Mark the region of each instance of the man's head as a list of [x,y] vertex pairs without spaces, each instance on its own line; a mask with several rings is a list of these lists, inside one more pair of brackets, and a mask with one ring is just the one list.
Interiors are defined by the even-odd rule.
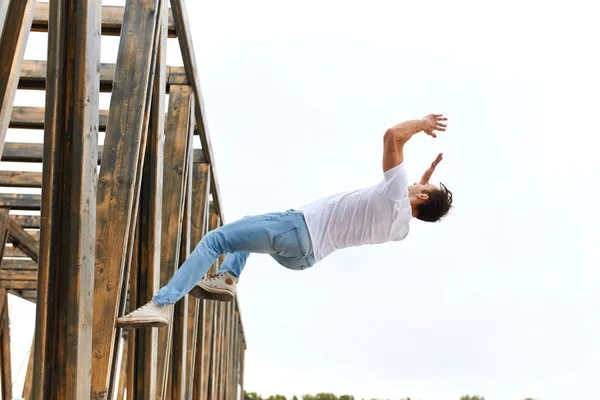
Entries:
[[439,187],[431,184],[414,184],[409,187],[409,197],[414,217],[426,222],[436,222],[445,216],[449,211],[452,206],[452,194],[442,183]]

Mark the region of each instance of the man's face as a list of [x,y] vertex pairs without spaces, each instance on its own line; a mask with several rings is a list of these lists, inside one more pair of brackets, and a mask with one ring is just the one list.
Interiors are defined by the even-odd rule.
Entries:
[[413,198],[416,197],[424,192],[428,192],[436,190],[440,190],[439,189],[436,185],[430,184],[424,184],[426,185],[416,183],[408,187],[409,193],[409,197]]

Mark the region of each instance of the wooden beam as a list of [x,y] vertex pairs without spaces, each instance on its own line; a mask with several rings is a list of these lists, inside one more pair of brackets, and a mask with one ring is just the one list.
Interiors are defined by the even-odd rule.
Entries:
[[[190,233],[190,241],[191,247],[195,247],[200,241],[208,229],[208,206],[210,187],[210,166],[205,163],[193,163],[192,168],[192,209]],[[196,308],[192,323],[195,324],[196,335],[196,339],[192,341],[192,351],[188,350],[188,354],[191,358],[190,363],[191,369],[188,375],[189,384],[188,391],[194,399],[200,399],[201,381],[203,362],[203,341],[205,336],[204,325],[205,303],[203,299],[196,299]]]
[[9,218],[10,220],[9,213],[9,209],[5,207],[1,207],[0,210],[0,260],[4,260],[4,251],[8,238],[8,232]]
[[101,1],[67,0],[50,2],[48,12],[48,80],[46,90],[43,181],[42,191],[45,195],[41,210],[40,252],[34,358],[34,378],[32,400],[71,398],[89,399],[92,333],[91,321],[95,258],[93,250],[96,236],[96,181],[99,103],[100,29]]
[[37,281],[37,271],[21,270],[6,270],[2,269],[0,272],[0,280],[8,280],[33,281]]
[[34,359],[33,355],[34,347],[34,343],[32,339],[31,349],[29,356],[28,364],[22,394],[22,399],[30,399],[32,391],[33,373],[33,365]]
[[39,256],[39,248],[38,243],[35,238],[25,231],[14,218],[9,218],[8,225],[9,239],[13,244],[15,246],[22,250],[24,253],[36,262],[38,262]]
[[145,147],[141,147],[145,141],[144,128],[147,128],[147,104],[151,78],[151,68],[156,49],[154,44],[160,0],[141,0],[128,3],[125,9],[114,84],[104,147],[112,149],[103,155],[98,186],[96,268],[94,295],[93,328],[95,333],[93,342],[92,379],[91,397],[96,400],[107,398],[115,347],[115,323],[118,313],[127,259],[127,251],[131,246],[129,242],[132,219],[136,208],[134,204],[141,179],[140,156],[144,154]]
[[12,377],[10,344],[9,311],[7,294],[5,289],[0,289],[0,337],[1,379],[2,383],[1,387],[2,391],[2,399],[12,399],[12,386],[13,382]]
[[[167,25],[164,20],[167,12],[167,4],[164,0],[161,4],[158,29],[159,38],[154,76],[150,121],[143,173],[141,192],[140,215],[140,250],[139,265],[137,273],[137,289],[138,305],[147,304],[158,290],[160,283],[160,259],[162,224],[163,179],[165,112],[165,93],[166,81],[165,77]],[[152,328],[134,332],[135,336],[134,373],[130,380],[130,399],[156,399],[157,392],[158,328]]]
[[[124,14],[124,7],[114,6],[102,6],[102,35],[111,36],[119,36],[121,32],[121,28]],[[47,32],[48,28],[48,3],[38,3],[35,11],[35,15],[33,23],[32,31],[41,32]],[[169,10],[168,31],[169,37],[172,38],[176,37],[175,28],[172,19],[171,13]]]
[[[44,129],[45,108],[41,107],[27,107],[17,106],[12,109],[9,127],[15,129]],[[98,130],[102,132],[106,130],[106,126],[108,119],[108,110],[98,110],[99,116],[99,121]]]
[[[22,66],[18,89],[35,90],[44,90],[46,77],[46,61],[24,60]],[[168,94],[170,84],[189,84],[183,67],[172,66],[163,67],[161,73],[166,74],[166,86],[163,91]],[[116,68],[116,64],[102,63],[100,73],[100,91],[107,93],[112,91],[114,77]]]
[[0,71],[0,155],[2,153],[7,131],[11,117],[13,103],[17,89],[20,76],[22,63],[28,38],[32,23],[35,10],[36,0],[22,0],[20,1],[11,1],[7,8],[4,6],[1,8],[6,9],[5,20],[2,22],[3,28],[0,32],[1,37],[0,44]]
[[[189,143],[189,130],[190,117],[193,111],[193,98],[190,86],[180,85],[173,85],[169,98],[169,110],[167,116],[164,157],[163,196],[162,210],[161,261],[160,285],[165,286],[174,274],[179,264],[179,248],[181,240],[181,231],[183,212],[184,178],[186,166],[187,151]],[[167,374],[171,372],[167,368],[170,351],[170,337],[173,324],[167,329],[159,331],[159,340],[160,348],[158,356],[158,366],[159,394],[166,395],[167,385]]]
[[40,218],[39,216],[31,215],[12,215],[11,217],[15,219],[15,221],[21,225],[24,229],[39,228],[40,224]]
[[29,290],[33,290],[37,289],[37,282],[35,281],[0,281],[0,288],[3,288],[9,290],[21,290],[25,289]]
[[202,148],[206,162],[211,163],[211,189],[217,212],[220,216],[223,224],[224,220],[220,192],[216,172],[216,168],[206,118],[206,114],[201,91],[199,78],[196,65],[196,59],[192,41],[190,25],[184,1],[182,0],[170,0],[175,27],[178,33],[178,39],[187,76],[192,85],[195,102],[195,119],[200,138]]
[[41,195],[31,194],[14,194],[0,193],[0,207],[6,207],[11,209],[26,210],[40,210],[41,204]]
[[11,187],[17,187],[38,188],[42,186],[42,173],[40,172],[7,171],[0,171],[0,186]]
[[1,268],[8,270],[33,270],[37,271],[38,267],[38,263],[30,259],[14,259],[4,258],[1,263]]
[[[42,144],[34,143],[18,143],[10,142],[5,144],[4,152],[2,155],[1,161],[12,162],[18,162],[37,163],[42,162],[43,146]],[[194,149],[194,162],[198,163],[202,163],[206,162],[203,153],[201,149]],[[98,163],[102,161],[103,146],[98,146]]]

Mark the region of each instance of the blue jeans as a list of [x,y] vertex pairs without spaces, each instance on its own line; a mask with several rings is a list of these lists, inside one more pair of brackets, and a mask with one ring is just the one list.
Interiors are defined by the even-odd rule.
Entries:
[[187,294],[203,277],[221,254],[227,254],[218,273],[228,272],[239,278],[250,253],[258,253],[269,254],[280,264],[290,269],[300,270],[313,266],[315,262],[314,257],[312,243],[302,211],[292,210],[287,211],[247,217],[208,232],[176,272],[167,285],[161,288],[152,300],[158,305],[173,304]]

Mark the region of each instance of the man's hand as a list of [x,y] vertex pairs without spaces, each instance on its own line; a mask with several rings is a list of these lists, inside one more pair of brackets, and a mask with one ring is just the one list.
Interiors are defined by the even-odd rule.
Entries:
[[438,164],[442,161],[443,157],[443,153],[439,153],[435,160],[432,163],[430,167],[426,170],[421,179],[420,184],[424,185],[428,184],[430,179]]
[[423,131],[427,134],[435,138],[437,137],[435,130],[442,131],[446,131],[446,124],[440,122],[448,120],[441,114],[431,114],[426,116],[422,119],[423,123]]

